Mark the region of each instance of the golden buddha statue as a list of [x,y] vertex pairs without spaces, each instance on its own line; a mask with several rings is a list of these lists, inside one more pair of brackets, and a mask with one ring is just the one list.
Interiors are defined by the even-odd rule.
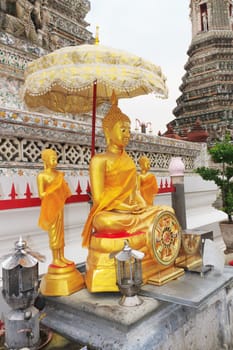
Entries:
[[[104,118],[102,124],[106,142],[106,152],[96,155],[91,159],[90,166],[90,179],[93,204],[82,233],[83,241],[83,247],[89,248],[86,266],[86,284],[88,289],[92,292],[117,290],[115,279],[114,263],[108,257],[110,252],[122,249],[125,236],[129,240],[130,246],[148,253],[148,231],[150,230],[154,220],[161,211],[165,211],[173,214],[173,208],[166,206],[154,206],[148,205],[141,195],[137,183],[137,173],[135,163],[125,150],[130,138],[130,121],[129,117],[122,113],[117,104],[117,99],[113,96],[112,107]],[[147,267],[144,271],[144,280],[147,280],[153,269],[150,256],[147,260]]]
[[[44,170],[37,175],[38,194],[41,199],[41,210],[38,225],[44,230],[48,232],[49,240],[49,244],[52,254],[52,262],[49,267],[49,272],[41,282],[41,288],[42,294],[49,295],[66,295],[79,289],[84,284],[83,277],[76,271],[74,262],[65,258],[64,253],[64,248],[65,244],[64,239],[64,205],[67,198],[71,196],[71,193],[67,183],[65,182],[63,172],[56,170],[57,162],[57,155],[55,151],[51,149],[46,149],[42,151],[42,158],[44,166]],[[76,278],[73,283],[71,279]]]
[[139,160],[139,163],[141,170],[138,176],[138,185],[141,194],[148,206],[149,205],[153,205],[154,198],[158,192],[158,186],[156,177],[151,173],[148,172],[150,168],[150,162],[149,158],[145,156],[141,156]]

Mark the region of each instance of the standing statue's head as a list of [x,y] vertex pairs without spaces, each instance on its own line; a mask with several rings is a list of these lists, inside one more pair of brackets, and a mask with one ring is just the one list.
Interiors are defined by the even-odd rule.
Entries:
[[41,157],[43,161],[45,168],[50,167],[48,166],[55,167],[57,164],[57,154],[55,150],[51,149],[43,149],[41,153]]
[[117,104],[118,102],[114,91],[113,90],[111,101],[112,105],[110,109],[103,119],[102,122],[103,129],[105,136],[107,144],[108,145],[110,141],[111,133],[113,132],[114,128],[115,125],[120,122],[123,124],[127,124],[130,129],[130,120],[128,116],[121,111]]
[[150,166],[150,159],[146,156],[141,156],[139,159],[139,165],[142,170],[149,170]]

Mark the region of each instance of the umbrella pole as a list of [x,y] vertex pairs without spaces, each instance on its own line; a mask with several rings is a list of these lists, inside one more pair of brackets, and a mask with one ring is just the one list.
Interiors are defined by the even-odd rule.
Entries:
[[91,152],[91,157],[93,157],[95,153],[95,137],[96,119],[96,107],[97,89],[97,81],[96,79],[93,83],[93,101],[92,118],[92,135]]

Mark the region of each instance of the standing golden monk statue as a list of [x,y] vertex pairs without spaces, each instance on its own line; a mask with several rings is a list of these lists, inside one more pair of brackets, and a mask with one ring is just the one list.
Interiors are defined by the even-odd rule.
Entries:
[[[141,195],[138,187],[136,166],[133,160],[127,153],[125,149],[130,139],[130,119],[118,109],[116,97],[113,95],[112,106],[107,114],[103,119],[103,128],[106,141],[106,151],[101,154],[97,154],[91,159],[90,168],[90,173],[91,191],[93,200],[93,204],[82,233],[83,241],[83,246],[89,249],[86,266],[86,282],[87,288],[91,291],[105,291],[116,290],[114,264],[112,266],[108,257],[111,252],[115,250],[121,250],[123,246],[123,238],[127,237],[130,241],[130,245],[135,249],[139,249],[143,251],[148,250],[148,233],[152,226],[155,219],[161,211],[174,212],[172,208],[167,206],[154,206],[148,205]],[[151,258],[147,258],[147,276],[152,265]],[[165,254],[169,255],[172,250],[167,250]]]
[[65,242],[64,237],[64,205],[67,198],[71,196],[71,192],[64,178],[64,173],[56,170],[57,162],[57,155],[55,151],[51,149],[44,149],[41,154],[44,166],[44,170],[38,174],[37,178],[38,192],[41,199],[41,208],[39,220],[39,226],[44,230],[48,232],[49,240],[49,244],[52,254],[52,263],[50,264],[48,273],[41,282],[42,294],[49,295],[66,295],[81,288],[80,285],[83,286],[83,277],[76,271],[74,262],[65,258],[64,253]]
[[149,158],[145,156],[141,156],[139,160],[139,163],[141,170],[138,176],[138,186],[140,190],[140,192],[145,201],[148,205],[153,205],[154,198],[155,196],[158,192],[158,186],[156,177],[151,173],[148,172],[150,168],[150,162]]
[[59,267],[64,267],[68,264],[73,264],[73,262],[68,260],[64,257],[64,248],[65,244],[64,239],[64,205],[67,198],[71,196],[71,193],[67,183],[65,181],[63,172],[56,170],[57,162],[57,155],[55,151],[51,149],[46,149],[42,151],[42,158],[44,165],[44,171],[38,174],[37,180],[39,197],[41,198],[41,210],[39,220],[39,225],[43,230],[48,231],[50,248],[52,252],[53,259],[52,264]]

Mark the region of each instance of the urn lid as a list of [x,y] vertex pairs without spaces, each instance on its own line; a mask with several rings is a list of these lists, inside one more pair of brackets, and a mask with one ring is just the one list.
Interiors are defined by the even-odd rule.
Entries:
[[172,157],[169,166],[169,170],[170,176],[184,176],[185,166],[181,158],[182,157]]
[[39,261],[44,261],[45,257],[40,254],[40,253],[32,251],[27,245],[27,242],[20,237],[18,241],[15,242],[15,248],[13,253],[11,254],[6,255],[1,258],[2,262],[2,268],[8,270],[10,270],[14,268],[19,265],[23,267],[31,267],[35,266],[38,262]]

